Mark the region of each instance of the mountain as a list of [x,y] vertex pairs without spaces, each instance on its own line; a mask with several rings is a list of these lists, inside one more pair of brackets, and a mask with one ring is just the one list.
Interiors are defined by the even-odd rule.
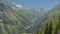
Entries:
[[[47,11],[43,17],[41,17],[41,19],[40,18],[38,20],[35,21],[40,22],[43,24],[45,23],[45,25],[43,25],[44,28],[41,29],[40,27],[40,30],[38,29],[38,31],[36,31],[39,34],[41,33],[41,34],[45,34],[45,29],[46,29],[46,27],[47,27],[48,30],[46,30],[46,34],[48,34],[49,33],[50,34],[50,31],[51,31],[51,34],[56,34],[56,32],[60,34],[59,30],[60,31],[60,4],[59,4],[53,7],[53,8]],[[49,25],[51,25],[52,28],[51,30],[49,30],[50,27],[49,27]],[[48,23],[48,26],[45,26]],[[52,23],[52,24],[49,24]],[[40,20],[41,20],[41,21]],[[39,24],[38,24],[39,25]],[[48,32],[49,31],[49,32]]]
[[[38,9],[35,9],[33,10],[33,9],[28,8],[27,9],[23,7],[23,8],[21,8],[20,9],[17,7],[17,8],[15,7],[15,9],[13,8],[13,11],[16,11],[17,14],[20,15],[21,18],[22,18],[23,21],[23,23],[22,23],[25,29],[25,32],[29,32],[29,33],[34,32],[35,30],[32,26],[34,26],[35,27],[34,24],[36,24],[37,23],[36,20],[38,20],[41,16],[43,16],[45,12],[43,10],[39,11]],[[35,11],[35,10],[37,10]],[[31,30],[33,30],[31,31]],[[18,11],[18,12],[17,11]],[[19,18],[18,18],[19,19]],[[37,27],[37,26],[36,26]]]
[[[37,20],[44,15],[45,11],[44,13],[45,10],[41,9],[29,9],[31,8],[27,9],[20,5],[15,5],[11,4],[5,0],[0,0],[0,34],[20,34],[27,33],[32,34],[35,30],[36,29],[39,29],[37,28],[36,28],[37,26],[34,26],[39,23],[35,21]],[[35,27],[35,29],[33,28]],[[40,26],[40,25],[39,24],[39,26]],[[32,31],[31,32],[31,30],[32,30]]]
[[45,9],[41,8],[28,8],[24,7],[21,5],[13,4],[9,4],[11,3],[7,2],[7,0],[0,0],[0,34],[37,34],[35,32],[39,30],[40,28],[40,32],[42,29],[43,34],[45,30],[43,29],[47,27],[45,26],[47,22],[48,24],[48,25],[52,22],[53,25],[51,25],[53,30],[52,33],[54,33],[58,25],[59,27],[60,25],[59,23],[60,21],[59,17],[60,19],[60,4],[57,5],[51,9],[47,11]]

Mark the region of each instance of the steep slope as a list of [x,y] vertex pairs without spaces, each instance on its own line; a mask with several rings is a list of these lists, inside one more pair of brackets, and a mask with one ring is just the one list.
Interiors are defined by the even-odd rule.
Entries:
[[[16,12],[17,14],[15,14],[17,18],[20,20],[19,17],[17,17],[19,15],[22,18],[23,23],[21,22],[23,24],[23,26],[25,28],[26,31],[25,32],[32,32],[36,30],[33,27],[35,27],[35,26],[38,22],[35,21],[38,20],[42,16],[44,15],[45,12],[42,11],[39,12],[38,10],[35,11],[35,9],[33,10],[33,9],[25,9],[25,8],[21,8],[19,9],[15,7],[15,8],[12,9]],[[17,15],[17,14],[19,14]],[[40,14],[39,14],[40,13]],[[37,26],[36,27],[37,27]],[[32,30],[32,31],[31,31]]]
[[[17,20],[13,13],[12,11],[11,13],[12,10],[8,3],[9,2],[0,1],[0,31],[1,29],[0,34],[11,34],[12,32],[12,30],[15,32],[13,29],[17,29],[13,27],[16,27]],[[17,34],[17,33],[16,32],[16,34]]]
[[[60,4],[57,5],[51,9],[48,12],[46,12],[46,14],[44,15],[45,16],[44,19],[42,18],[43,19],[42,21],[45,23],[48,23],[48,25],[49,25],[50,23],[53,23],[51,24],[52,26],[51,27],[52,27],[52,30],[51,30],[52,31],[51,34],[56,34],[56,31],[59,31],[58,29],[60,29],[60,28],[58,28],[58,25],[60,27]],[[45,32],[45,29],[46,27],[39,31],[38,31],[38,34],[40,34],[40,33],[42,34],[45,34],[44,32]],[[39,21],[41,19],[37,20],[37,22],[41,22],[41,21]],[[49,28],[49,26],[47,26],[47,30]],[[48,30],[49,32],[50,30]],[[41,33],[41,31],[43,32]],[[48,32],[46,34],[48,34]],[[45,19],[45,20],[44,19]],[[50,34],[50,33],[49,33]]]
[[[16,5],[13,5],[4,0],[0,0],[0,34],[22,34],[22,33],[29,33],[29,34],[32,34],[35,31],[35,29],[38,29],[36,28],[37,26],[35,27],[36,24],[38,24],[38,22],[35,21],[38,20],[40,17],[43,16],[43,15],[45,12],[43,12],[41,11],[41,14],[39,14],[38,10],[37,10],[38,14],[35,12],[35,10],[29,10],[29,9],[25,9],[25,8],[19,8],[19,7],[17,7]],[[13,9],[12,7],[14,7]],[[40,25],[39,26],[40,26]],[[35,28],[35,29],[34,28]]]
[[[0,34],[23,34],[21,33],[25,34],[23,33],[28,34],[32,34],[36,31],[45,27],[46,22],[50,23],[51,19],[53,22],[53,24],[56,24],[52,26],[54,27],[52,28],[56,29],[56,25],[59,23],[56,22],[60,21],[57,19],[59,19],[60,11],[60,4],[59,4],[55,7],[50,10],[46,13],[44,11],[46,10],[42,9],[28,9],[21,7],[23,8],[18,7],[15,5],[13,5],[3,0],[3,1],[0,0]],[[44,16],[44,14],[45,14],[45,15]],[[54,30],[53,31],[54,33]]]

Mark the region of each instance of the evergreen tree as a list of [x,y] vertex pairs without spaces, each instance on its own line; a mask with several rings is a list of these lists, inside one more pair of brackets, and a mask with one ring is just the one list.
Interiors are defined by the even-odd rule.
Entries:
[[58,28],[59,31],[60,29],[60,15],[59,17],[59,21],[57,29]]
[[57,26],[55,32],[54,34],[57,34]]
[[46,25],[45,34],[52,34],[52,20],[49,24],[50,24],[48,28],[48,23]]
[[49,34],[47,33],[48,31],[48,22],[46,25],[45,34]]

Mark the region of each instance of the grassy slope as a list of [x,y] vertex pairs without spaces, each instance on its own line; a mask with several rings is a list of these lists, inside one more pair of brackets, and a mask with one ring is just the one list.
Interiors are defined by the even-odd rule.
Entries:
[[[46,15],[48,19],[49,20],[45,21],[47,23],[48,21],[48,26],[51,19],[52,21],[52,34],[55,34],[55,31],[57,27],[56,27],[59,22],[59,18],[60,12],[60,4],[58,5],[50,10],[48,10],[50,11],[46,13]],[[38,34],[40,34],[40,31],[38,31]],[[44,28],[43,30],[40,30],[44,32]],[[44,34],[43,32],[42,34]]]
[[[2,19],[3,21],[2,23],[0,23],[0,34],[21,34],[21,33],[26,33],[26,30],[30,29],[30,27],[34,26],[33,24],[35,24],[35,22],[37,19],[41,17],[38,14],[34,13],[32,10],[27,10],[23,8],[23,9],[11,9],[11,8],[8,2],[3,2],[4,5],[5,6],[6,11],[3,12],[2,14],[4,13],[4,19]],[[37,18],[37,17],[39,17]],[[2,2],[1,2],[2,3]],[[38,15],[38,16],[37,15]]]

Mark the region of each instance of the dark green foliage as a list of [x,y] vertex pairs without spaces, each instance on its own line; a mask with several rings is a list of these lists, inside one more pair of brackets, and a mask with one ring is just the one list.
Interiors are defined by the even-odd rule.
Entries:
[[59,21],[57,29],[58,28],[59,31],[60,29],[60,15],[59,17]]
[[49,23],[46,24],[45,34],[52,34],[52,22],[51,20],[49,27],[48,26]]
[[48,22],[46,25],[45,34],[49,34],[47,33],[48,31]]
[[54,33],[55,34],[57,34],[57,26],[56,29]]
[[52,34],[52,20],[49,27],[50,32],[49,30],[50,34]]

